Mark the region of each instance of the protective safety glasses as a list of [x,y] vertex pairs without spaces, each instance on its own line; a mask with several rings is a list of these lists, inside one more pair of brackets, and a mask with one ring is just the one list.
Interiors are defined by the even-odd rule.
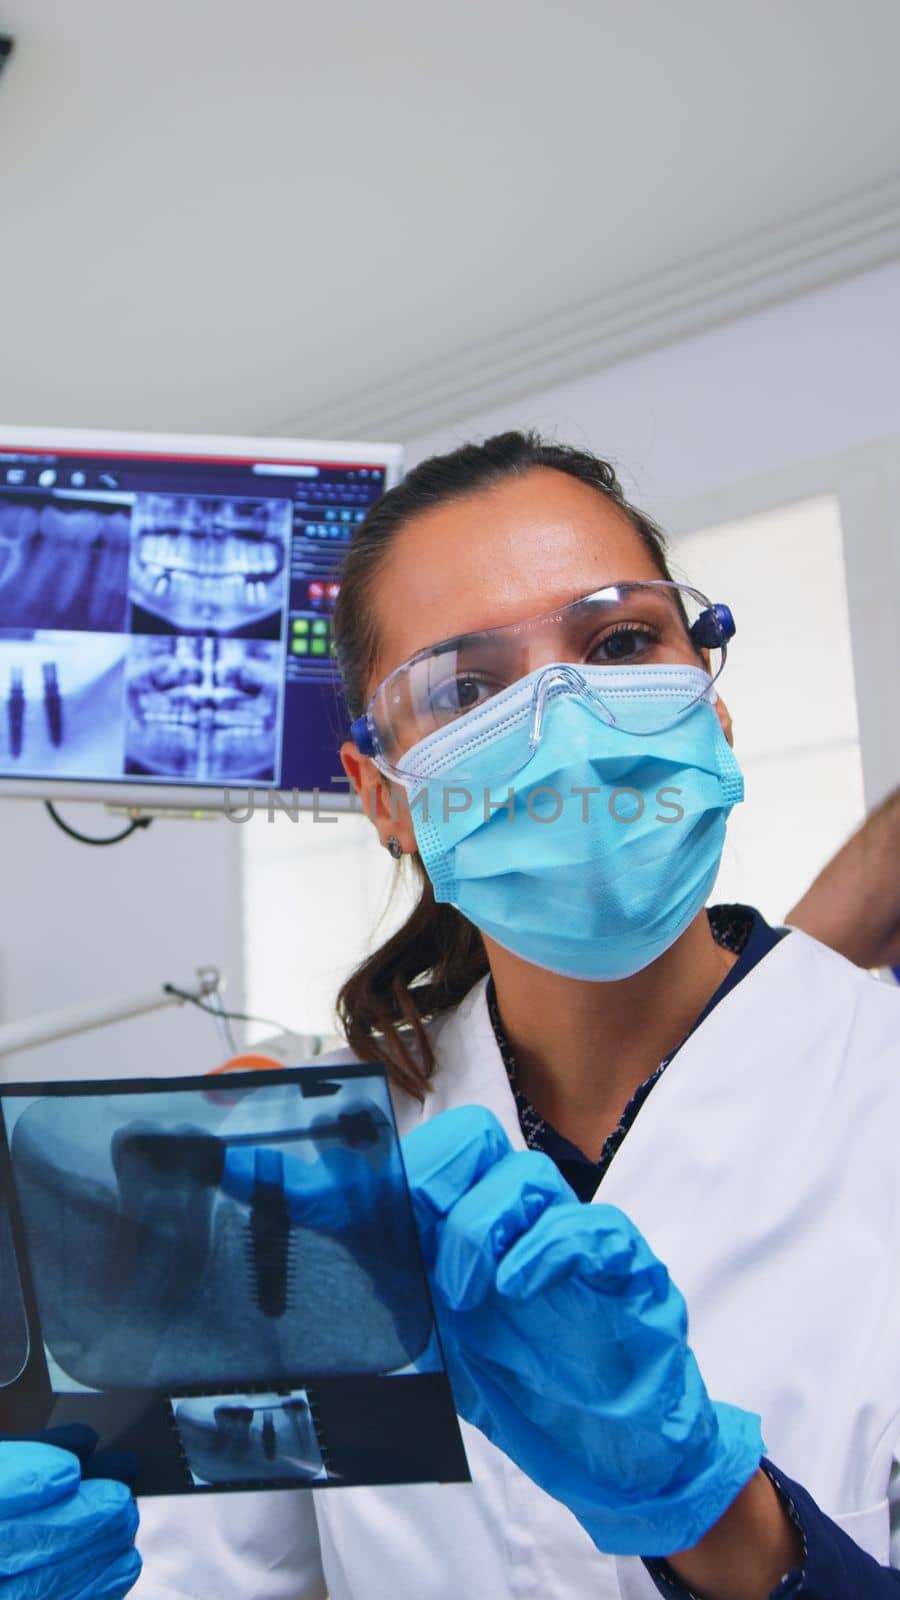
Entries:
[[[677,721],[704,697],[724,666],[727,642],[736,631],[731,611],[692,588],[664,580],[612,584],[559,608],[524,621],[449,638],[423,650],[395,669],[376,689],[364,714],[352,723],[351,734],[361,754],[373,757],[382,770],[404,781],[419,775],[414,748],[435,734],[486,707],[494,697],[536,674],[526,710],[527,733],[522,762],[536,749],[548,694],[577,691],[596,703],[597,712],[611,724],[638,735],[657,732]],[[675,664],[702,670],[672,678],[671,693],[660,693],[649,716],[646,698],[634,693],[636,667],[657,669],[647,680]],[[592,669],[585,676],[577,666]]]

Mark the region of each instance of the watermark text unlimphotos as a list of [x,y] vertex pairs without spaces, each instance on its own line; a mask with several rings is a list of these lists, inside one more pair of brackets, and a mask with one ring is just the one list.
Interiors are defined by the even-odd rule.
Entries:
[[[570,821],[574,801],[576,814],[584,824],[598,821],[604,808],[610,819],[628,826],[644,818],[650,803],[656,807],[651,820],[669,825],[683,820],[686,810],[677,802],[683,791],[675,786],[660,787],[651,798],[632,786],[573,786],[566,791],[544,784],[520,793],[509,787],[504,798],[497,798],[497,789],[435,783],[424,786],[406,802],[408,812],[426,822],[437,815],[444,824],[457,816],[473,812],[486,822],[505,816],[510,821],[524,813],[532,822],[546,826],[558,821],[568,810]],[[345,814],[363,811],[362,801],[350,791],[349,780],[336,777],[331,782],[348,788],[350,803],[333,809],[334,794],[315,788],[310,791],[245,788],[224,790],[224,813],[229,822],[244,823],[261,816],[271,823],[282,814],[296,824],[302,811],[311,811],[313,823],[334,824]],[[398,821],[401,813],[396,790],[390,789],[392,821]],[[373,821],[379,792],[373,790],[370,802]]]

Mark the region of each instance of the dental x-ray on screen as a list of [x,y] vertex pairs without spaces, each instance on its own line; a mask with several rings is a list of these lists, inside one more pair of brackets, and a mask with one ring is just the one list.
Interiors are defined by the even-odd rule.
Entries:
[[97,799],[120,805],[220,809],[227,789],[269,788],[307,799],[318,789],[337,807],[350,802],[336,752],[345,728],[332,653],[331,627],[340,561],[354,527],[400,474],[401,450],[392,445],[135,434],[0,427],[0,793],[68,799]]
[[0,1432],[17,1437],[58,1437],[55,1430],[81,1426],[95,1431],[99,1456],[123,1462],[138,1494],[171,1494],[233,1489],[466,1480],[468,1473],[435,1325],[387,1087],[381,1068],[352,1065],[200,1078],[2,1086],[0,1095]]

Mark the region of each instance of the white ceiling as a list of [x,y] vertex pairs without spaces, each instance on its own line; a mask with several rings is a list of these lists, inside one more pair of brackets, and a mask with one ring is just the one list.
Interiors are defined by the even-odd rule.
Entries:
[[[900,9],[895,0],[641,0],[457,0],[440,6],[425,0],[253,0],[0,0],[0,29],[16,36],[17,47],[0,83],[0,416],[9,421],[240,432],[314,432],[352,418],[354,432],[417,431],[414,421],[443,422],[485,400],[480,364],[569,328],[562,366],[573,374],[589,359],[573,331],[584,308],[602,304],[611,316],[640,280],[702,284],[704,261],[741,261],[787,239],[800,219],[814,277],[816,217],[867,216],[865,253],[848,268],[900,251],[900,230],[878,234],[878,211],[900,169]],[[506,360],[505,389],[528,386],[527,359]]]

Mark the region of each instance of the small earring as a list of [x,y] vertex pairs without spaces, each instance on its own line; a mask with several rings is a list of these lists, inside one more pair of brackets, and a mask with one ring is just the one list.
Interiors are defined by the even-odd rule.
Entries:
[[396,835],[392,835],[387,840],[386,847],[391,856],[395,861],[399,861],[403,854],[403,849],[400,840]]

